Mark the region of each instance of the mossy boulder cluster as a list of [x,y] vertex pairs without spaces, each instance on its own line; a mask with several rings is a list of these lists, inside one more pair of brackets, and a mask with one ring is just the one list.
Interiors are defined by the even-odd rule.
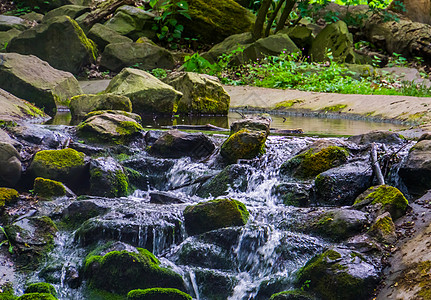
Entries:
[[242,226],[247,223],[249,216],[249,212],[243,203],[237,200],[231,199],[219,199],[213,200],[186,207],[184,211],[185,224],[188,235],[194,235],[199,234],[216,229],[233,226]]

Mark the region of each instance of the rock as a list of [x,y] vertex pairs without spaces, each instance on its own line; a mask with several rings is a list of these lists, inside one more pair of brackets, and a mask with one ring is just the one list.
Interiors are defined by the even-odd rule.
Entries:
[[397,67],[392,67],[380,68],[376,69],[376,73],[381,76],[390,77],[395,78],[400,81],[405,81],[413,83],[420,85],[424,85],[425,87],[430,88],[431,86],[431,82],[429,79],[423,78],[420,72],[415,68],[406,67],[402,67],[396,66]]
[[230,96],[224,89],[217,79],[209,76],[190,72],[173,72],[162,81],[172,86],[176,90],[184,94],[183,95],[178,104],[178,108],[177,113],[184,114],[208,114],[227,115],[229,110],[230,100]]
[[158,191],[154,191],[149,193],[150,199],[150,203],[161,204],[181,204],[186,202],[180,198],[173,195],[167,192]]
[[431,41],[431,25],[415,22],[409,20],[403,19],[396,21],[383,22],[381,18],[376,16],[370,18],[366,24],[364,32],[369,41],[373,43],[376,47],[384,49],[389,53],[396,53],[401,54],[405,57],[429,57],[431,54],[431,49],[427,46]]
[[12,203],[18,199],[19,198],[19,194],[15,189],[9,188],[0,187],[0,209],[6,205]]
[[36,153],[31,163],[28,172],[35,177],[40,177],[63,182],[67,185],[73,187],[77,187],[88,181],[88,170],[84,154],[75,150],[68,148],[60,150],[43,150]]
[[4,49],[0,51],[3,53],[9,43],[14,37],[18,36],[21,32],[20,30],[16,29],[10,29],[12,30],[4,31],[0,31],[0,49]]
[[15,186],[21,178],[21,168],[22,170],[20,154],[18,152],[15,147],[8,143],[0,142],[0,165],[2,166],[0,169],[0,186]]
[[296,46],[302,49],[306,49],[310,48],[314,38],[313,30],[310,28],[306,26],[300,25],[298,25],[294,27],[289,27],[281,30],[276,34],[287,34],[292,41],[293,41]]
[[153,155],[166,158],[178,158],[186,156],[197,158],[201,158],[209,156],[214,151],[215,147],[212,141],[203,133],[188,133],[175,130],[169,130],[162,135],[151,147],[149,152]]
[[188,13],[192,19],[190,20],[180,15],[177,18],[180,24],[184,24],[184,32],[189,34],[192,36],[200,36],[200,41],[207,43],[215,43],[223,41],[226,38],[231,35],[251,31],[255,19],[250,11],[242,7],[233,0],[212,0],[208,1],[198,0],[189,0],[188,2],[189,8]]
[[19,17],[3,15],[0,15],[0,31],[7,31],[13,29],[24,30],[29,28],[31,26],[25,20]]
[[70,107],[72,118],[78,119],[84,117],[88,113],[95,111],[106,110],[117,110],[129,112],[132,112],[132,103],[128,97],[114,94],[106,93],[108,94],[92,95],[85,94],[72,97],[70,103]]
[[224,169],[221,172],[201,186],[196,193],[199,196],[203,198],[212,197],[217,197],[228,194],[228,190],[232,189],[230,190],[245,192],[247,188],[248,184],[248,178],[252,172],[249,167],[245,165],[234,164],[228,166]]
[[30,22],[32,22],[41,23],[44,16],[43,14],[38,13],[34,11],[31,12],[20,16],[20,18],[21,18]]
[[39,148],[57,149],[63,147],[67,142],[70,136],[63,128],[63,132],[59,131],[50,130],[44,125],[35,124],[31,124],[31,126],[27,125],[19,125],[12,127],[8,128],[9,133],[10,133],[17,139],[21,141],[40,146]]
[[182,94],[145,71],[129,68],[125,68],[117,75],[111,81],[105,92],[118,94],[126,96],[132,101],[133,112],[140,114],[162,114],[171,115],[176,113],[179,101]]
[[195,271],[196,280],[198,287],[199,295],[204,299],[229,299],[233,294],[235,286],[238,284],[238,280],[235,276],[222,272],[215,270],[201,268],[197,268]]
[[60,182],[48,179],[40,178],[42,177],[37,177],[34,182],[34,186],[33,189],[34,193],[41,197],[46,198],[58,197],[65,196],[66,194],[66,189],[62,183]]
[[98,157],[100,158],[93,159],[90,163],[90,189],[89,194],[95,196],[110,197],[108,198],[127,196],[128,194],[129,184],[127,176],[123,167],[119,164],[111,157]]
[[323,172],[335,167],[337,167],[346,162],[349,155],[349,152],[344,148],[336,145],[330,142],[323,141],[319,141],[314,143],[281,165],[280,172],[283,175],[290,175],[297,178],[304,179],[312,178]]
[[40,0],[24,0],[20,1],[20,5],[26,6],[38,11],[43,12],[49,11],[67,4],[84,5],[89,5],[91,2],[91,0],[54,0],[50,1]]
[[329,210],[321,215],[312,223],[311,228],[312,231],[324,237],[326,237],[334,241],[341,241],[358,234],[369,224],[368,214],[357,210],[345,209],[341,208],[339,209],[335,209]]
[[281,184],[274,186],[271,192],[272,195],[282,200],[283,204],[288,206],[303,207],[308,207],[310,203],[310,199],[312,195],[312,189],[311,185],[304,184],[298,183],[281,183]]
[[175,64],[172,54],[167,50],[159,46],[147,42],[141,43],[125,42],[127,43],[114,43],[106,46],[100,61],[100,65],[106,69],[118,72],[127,67],[136,66],[144,70],[151,70],[156,68],[173,69]]
[[81,15],[91,10],[89,6],[71,5],[65,5],[58,8],[54,9],[50,11],[46,14],[45,15],[42,21],[43,22],[49,22],[50,19],[57,17],[63,16],[67,16],[71,18],[71,19],[75,19]]
[[[0,55],[2,63],[0,65],[0,86],[5,90],[20,98],[30,101],[40,108],[44,108],[45,112],[52,115],[55,113],[57,104],[66,104],[67,100],[75,95],[82,94],[82,90],[79,86],[78,82],[72,74],[67,72],[57,70],[53,68],[46,62],[32,55],[28,56],[14,53],[6,53]],[[37,112],[32,112],[33,115]]]
[[103,214],[108,211],[108,208],[99,205],[91,200],[81,200],[79,201],[74,201],[67,207],[62,211],[62,221],[66,224],[75,227],[82,224],[85,221],[89,219]]
[[245,48],[243,52],[243,58],[245,62],[253,61],[264,58],[266,56],[277,56],[285,51],[285,53],[300,53],[300,50],[286,34],[276,34],[258,40]]
[[262,117],[257,117],[253,118],[249,118],[241,119],[232,123],[230,129],[230,133],[231,135],[244,129],[246,129],[252,131],[262,131],[266,133],[266,136],[268,136],[270,132],[270,121],[268,118]]
[[97,55],[97,49],[94,43],[86,37],[79,25],[74,20],[67,16],[61,16],[52,18],[48,21],[23,32],[9,43],[7,48],[7,52],[14,52],[22,54],[32,54],[49,63],[52,67],[75,74],[78,74],[83,66],[96,61]]
[[338,21],[326,26],[317,36],[313,42],[309,53],[314,62],[322,62],[328,60],[327,53],[330,49],[335,60],[351,63],[356,63],[359,61],[358,56],[354,51],[352,34],[348,30],[346,23],[342,21]]
[[380,271],[376,265],[361,254],[357,252],[345,249],[337,248],[332,248],[316,256],[307,262],[305,266],[298,271],[297,276],[297,286],[303,286],[307,282],[308,287],[305,289],[317,294],[318,297],[324,300],[351,299],[369,299],[375,288],[380,280]]
[[148,146],[152,146],[165,132],[166,131],[156,130],[150,130],[146,132],[145,137],[145,141]]
[[42,282],[38,282],[40,283],[35,283],[31,284],[26,288],[24,292],[25,294],[32,293],[45,293],[53,295],[55,298],[57,295],[57,293],[55,287],[48,283]]
[[373,224],[371,226],[368,232],[369,235],[375,237],[379,241],[386,244],[394,244],[397,239],[397,236],[395,230],[395,226],[392,220],[391,216],[389,212],[385,212],[385,213],[377,217]]
[[52,248],[54,241],[54,236],[57,231],[57,228],[51,219],[46,216],[41,217],[26,217],[22,218],[10,225],[5,226],[4,228],[16,251],[17,251],[17,262],[21,265],[27,266],[29,268],[33,268],[37,266],[44,254]]
[[389,212],[392,218],[395,220],[404,215],[408,207],[408,201],[400,191],[396,188],[391,186],[385,185],[378,186],[373,186],[357,197],[354,203],[354,208],[360,209],[369,207],[372,211],[377,211],[377,216],[385,212]]
[[121,35],[116,31],[106,26],[99,23],[96,23],[90,30],[87,35],[89,39],[95,42],[99,50],[103,51],[108,44],[119,43],[129,43],[134,42],[129,38]]
[[317,299],[308,293],[298,289],[299,290],[294,290],[281,292],[276,294],[273,294],[269,300],[315,300]]
[[[239,48],[246,49],[244,48],[254,42],[251,32],[245,32],[243,33],[235,34],[228,37],[221,42],[215,45],[207,52],[201,55],[206,59],[212,63],[217,62],[223,54],[228,55]],[[241,52],[236,55],[236,64],[244,63],[242,52]]]
[[130,142],[134,138],[140,136],[143,129],[140,123],[140,117],[135,114],[122,111],[98,111],[87,114],[85,119],[77,127],[77,135],[91,142],[107,143],[122,144]]
[[141,288],[143,289],[156,287],[169,288],[176,288],[181,290],[185,290],[183,279],[180,275],[169,269],[160,267],[160,262],[152,253],[145,249],[137,248],[138,253],[125,251],[113,251],[108,253],[103,256],[95,255],[86,258],[85,265],[85,277],[87,278],[89,285],[96,289],[100,289],[121,294],[125,294],[131,290]]
[[219,199],[213,200],[186,207],[184,211],[185,224],[186,230],[189,235],[194,235],[199,234],[216,229],[233,226],[242,226],[246,224],[249,218],[249,214],[244,204],[236,200],[230,199]]
[[113,17],[109,21],[105,23],[105,26],[119,33],[120,35],[127,36],[132,39],[135,40],[142,36],[154,37],[156,35],[152,29],[154,22],[155,15],[152,13],[139,8],[133,6],[123,5],[117,9]]
[[17,298],[17,300],[31,300],[35,299],[42,300],[58,300],[54,296],[48,293],[27,293]]
[[[47,118],[47,115],[41,110],[36,107],[32,104],[13,95],[9,93],[4,90],[0,89],[0,123],[7,125],[16,125],[20,121],[30,120],[37,118],[42,119]],[[14,142],[16,144],[20,143]]]
[[330,169],[317,175],[315,179],[315,185],[316,201],[319,205],[328,206],[335,206],[352,205],[356,198],[363,192],[372,185],[372,175],[371,164],[367,162],[354,162]]
[[157,300],[161,299],[170,300],[192,300],[191,296],[177,289],[171,288],[153,288],[149,289],[144,289],[146,290],[138,289],[130,291],[127,295],[127,300]]
[[367,145],[373,143],[395,144],[399,144],[405,142],[405,138],[401,137],[399,133],[388,131],[377,130],[375,131],[371,131],[367,133],[349,137],[348,140],[357,144],[363,145]]
[[265,153],[265,149],[266,133],[263,131],[251,131],[247,129],[243,129],[229,136],[229,137],[222,145],[220,153],[223,158],[229,163],[236,163],[240,159],[252,159],[257,157]]
[[431,188],[431,183],[428,179],[431,174],[431,140],[422,140],[414,145],[409,152],[406,160],[401,166],[398,173],[404,183],[407,187],[410,194],[416,195],[420,195],[424,194],[427,190]]

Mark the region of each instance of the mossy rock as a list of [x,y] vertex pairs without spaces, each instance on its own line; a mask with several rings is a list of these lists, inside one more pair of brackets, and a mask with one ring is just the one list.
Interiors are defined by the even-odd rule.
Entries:
[[44,282],[40,282],[38,283],[34,283],[29,285],[25,290],[25,292],[26,294],[31,293],[47,293],[52,295],[56,298],[57,294],[56,290],[53,285]]
[[3,300],[16,300],[17,298],[17,296],[15,296],[12,283],[8,282],[7,282],[0,285],[0,299]]
[[173,271],[159,266],[160,262],[152,253],[145,249],[137,248],[137,252],[121,251],[112,251],[102,256],[95,255],[86,258],[84,272],[90,287],[124,295],[134,289],[142,288],[142,289],[158,287],[169,288],[185,289],[183,280],[181,276]]
[[335,167],[339,166],[347,161],[349,153],[345,148],[333,145],[319,149],[319,147],[315,148],[312,145],[308,150],[304,151],[282,164],[280,168],[280,173],[283,175],[289,174],[300,179],[309,179],[314,177],[323,172]]
[[186,230],[189,235],[194,235],[199,234],[216,229],[233,226],[242,226],[247,223],[249,216],[249,212],[243,203],[237,200],[231,199],[216,199],[186,207],[184,211],[185,224]]
[[296,283],[297,287],[305,287],[305,290],[317,294],[318,298],[325,300],[336,300],[353,299],[364,300],[369,298],[380,280],[380,272],[376,266],[367,260],[364,256],[357,252],[339,248],[332,248],[321,254],[317,255],[307,262],[305,266],[298,271]]
[[380,242],[385,243],[392,244],[396,241],[397,237],[395,230],[395,225],[388,211],[382,215],[378,216],[368,231],[369,235],[375,238]]
[[308,207],[310,204],[310,200],[312,193],[312,187],[311,185],[296,183],[282,183],[277,185],[274,185],[271,191],[271,195],[281,200],[285,206]]
[[19,198],[19,194],[15,189],[9,188],[0,188],[0,208],[6,205],[15,201]]
[[191,296],[177,289],[171,288],[153,288],[149,289],[144,290],[140,289],[130,291],[127,295],[127,300],[161,300],[159,299],[168,300],[192,300]]
[[90,166],[90,190],[89,194],[97,196],[110,197],[118,197],[127,196],[129,191],[129,183],[127,175],[123,167],[119,164],[111,157],[101,157],[91,161]]
[[408,201],[402,193],[396,188],[391,186],[385,185],[378,186],[374,186],[370,188],[366,191],[357,197],[354,203],[354,207],[363,208],[369,205],[376,206],[379,211],[384,212],[389,212],[391,216],[394,220],[404,215],[408,207]]
[[250,118],[241,119],[232,123],[230,127],[230,135],[240,131],[240,130],[245,129],[252,131],[264,131],[267,137],[270,133],[270,126],[271,120],[264,114],[261,115],[261,116]]
[[88,33],[87,36],[96,43],[99,49],[103,51],[105,47],[109,44],[114,43],[127,43],[134,42],[129,38],[121,35],[116,31],[100,23],[95,23],[92,27]]
[[45,14],[42,21],[46,23],[50,19],[61,16],[68,16],[72,19],[75,19],[81,15],[87,12],[90,12],[91,10],[89,6],[73,5],[64,5],[60,7],[52,10]]
[[41,177],[37,177],[34,182],[34,186],[33,190],[35,194],[44,198],[58,197],[65,196],[66,194],[66,189],[64,185],[60,182],[48,179],[45,179]]
[[73,118],[82,118],[87,114],[94,111],[111,110],[117,110],[129,112],[132,112],[132,104],[129,98],[125,96],[112,94],[106,93],[108,94],[93,95],[87,94],[75,96],[71,98],[70,103],[70,110]]
[[[213,63],[217,62],[222,55],[225,54],[227,55],[240,48],[243,49],[247,46],[254,42],[251,32],[243,32],[245,33],[235,34],[230,36],[221,42],[213,46],[209,51],[202,54],[202,57],[206,59],[210,62]],[[230,62],[230,64],[237,65],[244,62],[243,56],[241,52],[238,52]]]
[[265,37],[260,39],[245,48],[243,52],[242,56],[245,62],[255,61],[263,58],[267,56],[277,56],[284,52],[288,54],[293,53],[301,53],[300,49],[293,42],[288,35],[284,34],[278,34]]
[[229,136],[229,138],[222,144],[220,155],[229,163],[236,163],[238,159],[252,159],[260,156],[265,153],[266,131],[251,131],[247,129],[243,129]]
[[[0,141],[0,165],[2,166],[0,169],[0,186],[12,187],[16,185],[20,179],[22,170],[21,159],[20,155],[14,146],[10,143],[11,141]],[[0,98],[0,105],[1,103],[1,96]],[[6,134],[7,138],[9,136]]]
[[52,294],[46,293],[27,293],[17,298],[17,300],[58,300]]
[[282,291],[284,292],[277,293],[272,295],[269,300],[316,300],[316,298],[308,293],[300,290],[298,289],[299,290]]
[[85,154],[70,148],[58,150],[43,150],[36,153],[29,169],[31,173],[34,177],[40,177],[63,182],[71,186],[75,186],[87,178],[86,173],[88,171],[86,167]]

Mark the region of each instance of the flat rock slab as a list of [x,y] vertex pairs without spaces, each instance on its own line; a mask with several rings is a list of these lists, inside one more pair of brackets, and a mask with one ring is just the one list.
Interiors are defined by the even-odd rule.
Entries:
[[102,79],[100,80],[99,80],[79,81],[79,84],[84,94],[97,94],[105,90],[108,86],[111,80],[109,79]]

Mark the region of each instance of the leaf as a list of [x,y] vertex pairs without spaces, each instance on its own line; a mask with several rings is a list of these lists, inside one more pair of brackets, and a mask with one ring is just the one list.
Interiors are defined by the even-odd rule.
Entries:
[[176,5],[180,8],[185,9],[183,10],[188,10],[189,8],[188,3],[186,1],[182,0],[183,1],[179,1]]
[[190,20],[192,20],[192,19],[188,13],[184,12],[180,12],[180,14]]
[[167,27],[166,25],[162,27],[161,30],[162,34],[169,32],[169,30],[168,25]]
[[153,9],[154,7],[158,2],[158,0],[150,0],[149,4]]
[[178,22],[176,19],[169,19],[167,22],[168,24],[172,26],[176,26]]

